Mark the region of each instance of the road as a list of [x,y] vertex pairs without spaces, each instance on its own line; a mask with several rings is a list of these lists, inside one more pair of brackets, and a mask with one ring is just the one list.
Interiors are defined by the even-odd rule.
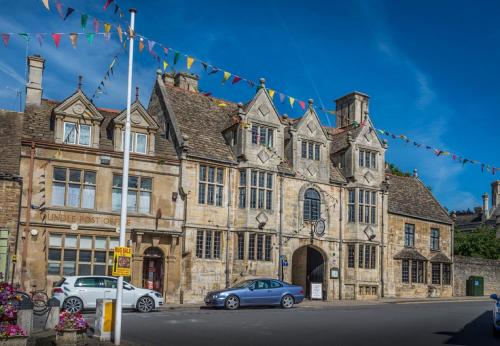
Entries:
[[500,345],[500,340],[493,337],[491,330],[491,302],[433,302],[425,303],[383,304],[356,306],[298,307],[288,310],[276,308],[249,308],[232,311],[205,309],[187,309],[165,310],[147,314],[125,313],[123,320],[123,339],[140,345],[306,345],[444,345]]

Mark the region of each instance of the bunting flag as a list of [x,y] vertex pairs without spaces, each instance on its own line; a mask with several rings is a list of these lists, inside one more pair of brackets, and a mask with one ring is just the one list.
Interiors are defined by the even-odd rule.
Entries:
[[142,53],[143,48],[144,50],[144,46],[145,46],[142,38],[140,38],[139,43],[139,47],[138,45],[139,49],[139,53]]
[[7,47],[9,42],[10,36],[9,34],[5,33],[3,33],[2,36],[2,40],[4,44],[5,47]]
[[255,88],[255,84],[254,82],[250,80],[246,80],[247,83],[251,88]]
[[66,20],[74,11],[74,9],[70,7],[68,7],[65,15],[63,19],[64,20]]
[[19,33],[18,35],[27,41],[29,41],[29,35],[26,33]]
[[187,69],[190,70],[192,66],[192,65],[195,60],[194,58],[188,56],[187,59]]
[[86,35],[88,43],[91,44],[93,43],[94,38],[95,34],[93,33],[87,33]]
[[107,10],[107,9],[109,6],[113,1],[114,0],[106,0],[106,2],[103,8],[103,10]]
[[104,23],[104,27],[105,35],[104,35],[107,41],[108,40],[110,39],[110,35],[111,25],[109,23]]
[[97,34],[98,32],[99,34],[99,20],[96,18],[94,18],[93,23],[94,32]]
[[273,99],[275,92],[276,91],[272,89],[268,89],[268,92],[271,99]]
[[208,66],[208,64],[204,62],[201,62],[201,63],[203,67],[205,72],[207,72]]
[[285,94],[281,93],[279,93],[279,98],[281,103],[284,103],[286,96]]
[[58,1],[56,1],[56,8],[58,12],[62,19],[63,18],[64,20],[65,15],[63,11],[63,5]]
[[240,80],[241,82],[241,77],[237,76],[234,76],[233,81],[232,79],[232,84],[235,84],[239,82]]
[[120,25],[118,25],[116,29],[119,37],[120,43],[124,42],[123,41],[123,36],[122,38],[123,33],[122,29]]
[[50,11],[49,2],[49,0],[42,0],[42,2],[44,5],[46,9]]
[[305,102],[300,100],[298,102],[300,106],[304,111],[305,109]]
[[73,48],[76,49],[77,45],[77,41],[78,35],[75,33],[71,33],[69,36],[71,43]]
[[58,48],[60,43],[61,35],[60,33],[53,33],[52,35],[56,48]]
[[168,65],[167,61],[165,60],[163,60],[163,70],[165,71],[167,69]]
[[81,14],[81,21],[82,31],[84,31],[85,32],[87,24],[88,19],[88,15],[86,14]]
[[40,47],[42,46],[43,42],[43,34],[39,33],[37,33],[36,36],[38,42]]
[[179,52],[175,52],[173,63],[175,65],[176,65],[180,57],[180,53]]
[[209,75],[214,74],[215,74],[221,70],[215,67],[212,67],[212,69],[210,73],[209,71]]
[[164,54],[167,55],[168,55],[169,49],[167,47],[163,47]]
[[232,74],[226,71],[224,71],[222,83],[225,83],[230,77],[231,75]]
[[148,50],[151,55],[156,58],[157,55],[156,54],[153,49],[156,43],[156,42],[149,40],[148,41]]
[[290,107],[291,105],[292,109],[295,101],[295,99],[294,98],[289,96]]

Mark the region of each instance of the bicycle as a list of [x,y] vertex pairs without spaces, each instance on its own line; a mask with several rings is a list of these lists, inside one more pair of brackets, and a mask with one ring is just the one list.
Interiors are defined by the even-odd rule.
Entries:
[[32,290],[29,294],[25,292],[20,291],[16,291],[16,294],[20,297],[19,301],[23,301],[30,300],[33,304],[33,313],[38,316],[43,315],[49,310],[48,303],[49,298],[47,294],[42,290],[36,290],[36,286],[33,286]]

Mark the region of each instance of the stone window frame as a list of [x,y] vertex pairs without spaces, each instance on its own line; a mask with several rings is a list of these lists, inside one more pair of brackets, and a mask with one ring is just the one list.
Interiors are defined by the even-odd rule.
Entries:
[[246,260],[254,261],[271,262],[273,261],[272,254],[272,239],[273,235],[271,234],[260,232],[245,232],[248,233],[248,244]]
[[301,158],[310,160],[319,161],[321,160],[321,146],[324,144],[322,143],[305,139],[301,139]]
[[[414,284],[427,284],[426,261],[422,260],[408,259],[403,259],[401,262],[401,266],[402,274],[401,279],[402,283],[411,285]],[[405,273],[404,275],[405,267],[406,262],[408,267],[407,274],[408,278],[405,282]]]
[[[131,191],[136,193],[136,201],[137,201],[135,210],[131,209],[127,207],[127,212],[134,214],[143,214],[147,215],[152,213],[153,207],[153,199],[154,181],[153,177],[148,176],[130,175],[128,179],[129,185],[127,190],[130,194]],[[113,173],[112,178],[112,197],[115,192],[119,190],[120,196],[120,208],[115,208],[112,206],[112,212],[119,212],[121,209],[121,205],[122,183],[123,175],[118,173]],[[149,210],[145,211],[141,210],[141,198],[143,194],[149,194]],[[131,179],[137,179],[137,187],[135,188],[130,186]],[[150,181],[150,189],[143,187],[143,180]],[[120,177],[119,183],[115,185],[115,177]],[[130,199],[129,198],[127,202],[128,204]],[[112,203],[113,205],[113,196],[112,198]]]
[[359,285],[358,290],[360,296],[377,296],[378,294],[378,286],[376,285]]
[[[130,153],[132,153],[142,155],[148,155],[149,140],[150,135],[146,132],[147,133],[143,132],[131,131],[130,134]],[[140,151],[137,151],[137,142],[139,134],[141,136],[145,136],[146,139],[145,144],[144,152]],[[125,130],[121,130],[121,136],[120,151],[124,151],[125,134]]]
[[430,250],[433,251],[439,251],[440,249],[440,229],[435,227],[434,227],[430,229]]
[[[451,264],[449,263],[431,262],[431,283],[434,285],[451,285],[451,280],[452,276],[451,269]],[[446,266],[447,270],[444,269]]]
[[[92,126],[88,124],[81,124],[79,120],[77,121],[63,121],[62,126],[63,137],[62,144],[77,145],[87,147],[91,147],[93,140],[93,135]],[[81,126],[87,127],[89,131],[89,144],[81,144]],[[66,133],[66,124],[70,124],[75,127],[68,133]],[[74,134],[75,142],[69,142],[68,140],[71,135],[75,130],[77,132]]]
[[377,269],[377,246],[373,244],[358,244],[358,268],[363,269],[371,269],[369,270]]
[[[359,148],[358,153],[358,166],[364,168],[372,169],[373,170],[377,170],[378,166],[378,156],[379,152],[375,150],[371,149]],[[367,159],[368,156],[368,160]],[[367,164],[368,161],[368,165]]]
[[[84,169],[77,167],[71,167],[53,166],[52,172],[51,189],[51,206],[61,207],[68,208],[75,208],[89,210],[96,210],[96,198],[98,190],[97,187],[97,171],[90,169]],[[79,185],[79,202],[78,206],[74,206],[68,205],[68,194],[70,185]],[[89,208],[83,207],[84,193],[83,193],[86,187],[94,187],[93,206]],[[57,184],[64,184],[64,200],[63,204],[54,204],[54,186]],[[56,180],[55,175],[55,171],[59,169],[65,170],[65,180]],[[71,171],[80,171],[80,177],[79,181],[71,181]],[[86,182],[86,173],[94,173],[94,183]]]
[[251,132],[251,143],[255,145],[263,145],[270,148],[273,148],[275,143],[275,133],[277,129],[274,127],[253,122],[250,130]]
[[347,260],[348,268],[355,268],[356,264],[355,257],[356,259],[356,248],[355,244],[348,244],[347,249],[347,255],[348,259]]
[[243,209],[247,207],[248,203],[247,202],[247,190],[248,182],[247,169],[240,169],[239,172],[239,176],[238,197],[238,207]]
[[218,230],[206,229],[196,229],[195,248],[195,254],[196,258],[206,260],[221,260],[222,249],[223,243],[222,235],[222,231]]
[[362,224],[377,225],[377,191],[368,189],[360,188],[356,188],[357,206],[358,211],[357,218],[358,223]]
[[[252,168],[248,169],[250,177],[249,184],[249,189],[250,196],[248,205],[250,209],[261,210],[266,210],[271,211],[273,210],[274,178],[274,172],[266,171]],[[265,177],[261,180],[261,176]],[[261,201],[261,195],[262,197],[262,204]],[[248,178],[247,180],[247,186],[248,184]],[[255,180],[254,177],[254,172],[255,174]]]
[[243,232],[238,232],[236,233],[235,242],[235,248],[236,252],[235,257],[236,260],[244,260],[245,258],[245,248],[246,244],[245,237],[245,233]]
[[[409,248],[414,248],[415,246],[415,224],[407,223],[405,223],[404,230],[404,247]],[[412,230],[411,231],[411,232],[408,231]]]
[[298,193],[298,197],[297,202],[298,203],[297,220],[298,224],[304,227],[310,227],[311,221],[304,220],[304,201],[305,191],[311,188],[317,191],[320,195],[321,202],[320,207],[320,214],[325,221],[326,227],[326,232],[330,231],[329,230],[329,221],[331,216],[331,212],[329,207],[326,202],[327,198],[324,191],[321,189],[319,185],[311,182],[304,182],[300,189]]
[[[308,188],[304,193],[303,212],[303,220],[306,221],[313,222],[321,219],[321,195],[316,189],[312,188]],[[308,195],[309,190],[310,191],[316,194],[317,198]],[[316,213],[317,214],[313,215],[313,209],[316,209]],[[306,206],[308,206],[307,208],[306,210]]]
[[[69,233],[49,232],[48,236],[46,262],[47,260],[47,276],[90,275],[99,275],[103,276],[111,274],[113,262],[113,246],[119,246],[119,237],[114,237],[103,235],[96,235]],[[65,262],[74,262],[74,273],[65,272]],[[81,248],[82,238],[91,238],[91,244],[90,248]],[[90,251],[91,256],[89,261],[80,261],[82,251]],[[95,254],[97,252],[105,253],[105,258],[104,262],[97,262]],[[60,236],[60,245],[55,245],[51,244],[51,236]],[[66,251],[74,251],[75,256],[74,261],[66,259]],[[106,244],[104,248],[97,248],[97,243],[96,239],[104,239]],[[90,266],[90,274],[85,273],[81,274],[81,268],[84,264]],[[59,268],[58,274],[50,271],[50,264],[58,264]],[[66,244],[69,237],[76,240],[74,246]],[[59,250],[59,260],[50,257]],[[99,267],[103,267],[105,272],[97,273],[94,270]]]
[[[200,163],[198,171],[198,204],[208,205],[218,207],[224,207],[224,196],[225,174],[225,167],[205,164]],[[211,169],[213,172],[213,180],[210,175]],[[211,193],[211,187],[213,190]]]
[[348,192],[348,200],[347,198],[348,204],[348,222],[351,223],[355,223],[356,221],[356,189],[349,189]]

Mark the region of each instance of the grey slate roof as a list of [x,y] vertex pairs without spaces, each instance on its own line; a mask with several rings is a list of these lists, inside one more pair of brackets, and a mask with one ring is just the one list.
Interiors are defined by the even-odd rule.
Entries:
[[410,260],[419,260],[426,261],[427,259],[426,257],[421,254],[416,250],[412,248],[405,248],[400,251],[394,256],[394,259],[399,260],[407,259]]
[[23,113],[19,113],[17,112],[0,110],[0,122],[3,126],[0,126],[0,172],[3,176],[18,175],[19,173],[21,138],[23,122]]
[[346,183],[347,181],[342,173],[338,167],[332,164],[331,163],[330,172],[330,180],[334,182]]
[[[236,162],[233,152],[225,141],[222,132],[231,125],[230,115],[235,113],[238,104],[224,100],[205,96],[201,94],[185,90],[167,83],[163,83],[166,93],[167,102],[175,114],[177,123],[182,134],[189,136],[189,148],[188,155],[209,159]],[[227,106],[222,107],[218,105],[222,102]]]
[[401,177],[390,174],[386,174],[387,180],[389,184],[388,207],[388,212],[390,213],[413,217],[446,224],[453,224],[449,216],[432,194],[423,184],[418,178],[410,177]]
[[348,138],[350,132],[352,139],[356,138],[358,134],[362,131],[362,126],[355,127],[354,125],[350,125],[340,128],[324,127],[331,141],[331,154],[333,154],[343,150],[349,147],[349,143]]

